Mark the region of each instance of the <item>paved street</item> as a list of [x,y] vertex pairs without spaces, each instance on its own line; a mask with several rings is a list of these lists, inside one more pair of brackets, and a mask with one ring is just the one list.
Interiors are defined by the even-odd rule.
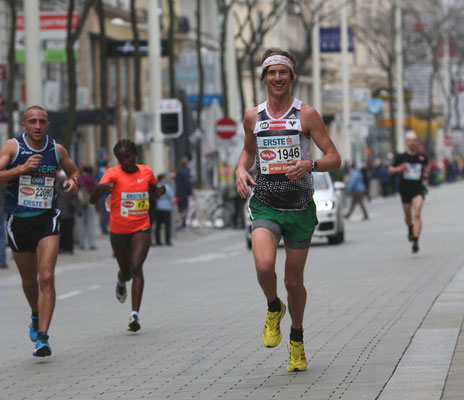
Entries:
[[[140,316],[142,328],[137,335],[126,331],[130,310],[130,300],[121,305],[115,298],[114,291],[117,268],[106,237],[99,239],[97,252],[76,251],[75,256],[60,256],[56,273],[57,303],[50,333],[53,356],[39,360],[32,356],[33,344],[28,338],[29,311],[13,261],[8,271],[0,270],[1,355],[0,376],[0,399],[82,399],[237,399],[386,400],[462,400],[464,363],[464,335],[460,336],[464,314],[464,279],[462,182],[431,189],[423,209],[424,229],[418,254],[413,256],[407,239],[399,198],[377,199],[369,204],[370,220],[363,222],[358,209],[347,224],[345,244],[330,246],[322,240],[315,240],[309,256],[305,278],[309,295],[305,323],[305,347],[309,365],[308,371],[289,374],[286,369],[288,356],[286,345],[290,328],[290,317],[286,314],[282,326],[284,338],[276,349],[265,348],[260,341],[266,313],[266,303],[256,280],[251,252],[246,249],[243,231],[218,231],[204,238],[182,231],[172,248],[152,246],[145,268],[145,292]],[[279,296],[286,298],[282,280],[284,249],[278,249]]]

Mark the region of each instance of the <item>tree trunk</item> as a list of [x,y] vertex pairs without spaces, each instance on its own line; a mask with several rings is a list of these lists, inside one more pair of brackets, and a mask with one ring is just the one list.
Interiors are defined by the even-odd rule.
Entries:
[[68,89],[68,99],[67,116],[64,131],[64,146],[69,152],[71,147],[73,133],[76,122],[77,87],[76,70],[76,65],[73,50],[74,41],[72,31],[72,18],[74,10],[74,0],[70,0],[68,10],[66,48],[66,54]]
[[137,21],[135,4],[135,0],[131,0],[130,7],[131,5],[131,23],[132,31],[134,39],[134,48],[135,46],[134,55],[134,107],[136,111],[142,110],[142,103],[140,86],[141,68],[140,43],[137,27]]
[[174,0],[168,0],[169,14],[168,46],[169,68],[169,89],[170,97],[173,98],[176,96],[175,85],[175,59],[174,54],[175,24],[176,18],[175,14],[174,5]]
[[16,19],[16,0],[9,0],[8,2],[10,9],[11,16],[10,35],[8,57],[7,97],[6,101],[7,107],[8,129],[8,137],[13,139],[14,135],[14,121],[13,117],[14,107],[14,87],[16,71],[15,56],[15,41]]
[[242,120],[244,116],[244,115],[246,111],[246,106],[245,101],[243,84],[242,69],[241,63],[239,59],[239,58],[236,59],[237,65],[237,74],[239,90],[240,99],[242,114]]
[[[204,75],[201,49],[202,45],[201,28],[201,0],[196,0],[196,31],[197,39],[196,43],[197,55],[197,59],[199,75],[199,89],[198,93],[197,114],[197,127],[201,132],[201,117],[203,101],[204,89]],[[196,145],[196,151],[197,187],[202,187],[202,140],[198,139]]]
[[77,91],[76,60],[75,60],[73,47],[79,36],[88,14],[89,10],[95,0],[86,0],[81,13],[80,13],[78,25],[73,33],[72,28],[72,19],[74,11],[74,0],[70,0],[68,11],[67,27],[66,48],[67,77],[68,91],[68,102],[66,123],[64,129],[64,146],[69,152],[72,142],[72,138],[76,123]]
[[106,34],[104,13],[103,8],[103,0],[97,0],[97,10],[100,28],[99,42],[100,46],[100,99],[101,97],[100,105],[101,109],[100,114],[101,140],[101,146],[107,148],[108,148],[108,143],[107,102],[107,75],[108,71],[107,62]]
[[256,52],[250,52],[248,56],[248,65],[250,73],[251,85],[252,86],[253,104],[258,104],[257,90],[256,85],[255,70],[254,61],[256,54]]
[[221,9],[223,18],[222,25],[220,33],[220,58],[221,78],[223,98],[223,110],[225,116],[229,115],[228,92],[227,78],[226,74],[225,55],[226,50],[227,20],[229,13],[230,8],[223,2]]
[[197,55],[197,59],[199,75],[199,96],[197,106],[197,124],[201,129],[201,115],[203,102],[204,90],[204,72],[201,49],[202,45],[201,30],[201,0],[196,0],[196,32],[197,38],[196,45]]

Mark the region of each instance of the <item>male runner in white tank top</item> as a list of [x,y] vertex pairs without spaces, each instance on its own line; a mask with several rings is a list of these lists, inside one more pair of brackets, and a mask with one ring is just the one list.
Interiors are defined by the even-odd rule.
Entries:
[[[267,49],[262,56],[262,80],[267,87],[268,101],[248,111],[244,118],[245,139],[244,146],[239,158],[236,174],[236,187],[240,196],[245,199],[250,193],[248,184],[255,186],[250,203],[252,223],[252,245],[258,280],[268,303],[267,320],[262,334],[263,344],[267,347],[276,347],[281,340],[280,322],[285,313],[286,306],[277,295],[277,284],[275,270],[276,253],[279,240],[283,235],[286,253],[284,281],[288,296],[287,300],[292,323],[288,346],[290,357],[287,368],[289,372],[306,370],[307,366],[303,343],[303,317],[306,301],[306,293],[303,274],[312,234],[317,223],[316,210],[313,198],[313,182],[311,171],[327,171],[339,168],[341,159],[325,128],[322,118],[315,109],[294,98],[290,93],[291,84],[294,79],[295,60],[292,54],[278,49]],[[309,147],[311,139],[325,155],[316,161],[310,160]],[[248,172],[255,162],[257,167],[256,182]]]

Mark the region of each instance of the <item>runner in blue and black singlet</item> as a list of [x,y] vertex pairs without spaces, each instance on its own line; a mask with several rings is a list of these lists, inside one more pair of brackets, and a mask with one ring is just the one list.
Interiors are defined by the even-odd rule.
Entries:
[[78,189],[79,170],[71,160],[66,150],[47,135],[49,124],[47,112],[41,106],[32,106],[25,111],[22,124],[25,131],[21,136],[6,141],[0,150],[0,184],[7,184],[5,208],[8,214],[8,222],[7,227],[9,244],[22,278],[24,292],[32,311],[29,333],[30,339],[36,343],[33,355],[41,357],[51,355],[51,348],[48,342],[48,332],[55,303],[54,272],[59,245],[60,231],[59,211],[56,207],[55,179],[58,168],[62,168],[68,178],[62,185],[68,193],[75,194]]

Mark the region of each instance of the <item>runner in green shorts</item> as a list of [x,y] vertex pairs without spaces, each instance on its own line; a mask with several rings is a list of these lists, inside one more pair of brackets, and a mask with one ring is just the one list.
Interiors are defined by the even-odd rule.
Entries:
[[252,231],[260,227],[270,230],[276,238],[277,242],[283,236],[285,246],[294,249],[305,249],[309,247],[312,235],[318,222],[316,214],[316,207],[314,201],[311,201],[309,207],[303,210],[293,211],[286,211],[276,210],[264,204],[253,196],[250,200],[250,208],[252,223]]
[[[322,119],[316,110],[291,96],[290,87],[294,78],[295,60],[293,54],[277,49],[267,49],[262,56],[262,80],[267,87],[268,100],[247,112],[244,119],[245,137],[236,172],[236,185],[239,195],[243,198],[249,196],[249,184],[255,187],[250,203],[252,222],[252,245],[258,280],[268,303],[267,319],[262,335],[263,344],[267,347],[276,347],[281,340],[280,322],[287,308],[278,296],[275,266],[277,247],[283,235],[286,253],[285,268],[285,283],[288,305],[292,323],[288,347],[290,355],[287,367],[289,372],[306,370],[307,364],[303,342],[303,317],[306,301],[306,293],[303,274],[311,239],[317,220],[313,198],[313,182],[312,171],[327,171],[338,168],[341,163],[340,157],[326,130]],[[311,139],[325,155],[316,161],[311,160],[310,153]],[[247,172],[255,163],[257,168],[256,180]]]

